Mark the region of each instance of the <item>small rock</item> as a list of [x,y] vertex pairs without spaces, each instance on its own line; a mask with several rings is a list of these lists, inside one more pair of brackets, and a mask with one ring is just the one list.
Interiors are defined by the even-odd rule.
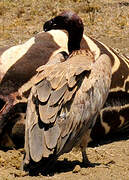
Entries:
[[76,173],[80,172],[81,168],[79,165],[76,165],[72,172],[75,173]]

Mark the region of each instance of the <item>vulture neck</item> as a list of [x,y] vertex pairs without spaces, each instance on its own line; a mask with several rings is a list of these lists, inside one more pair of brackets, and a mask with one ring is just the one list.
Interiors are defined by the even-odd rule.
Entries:
[[68,32],[68,50],[70,55],[73,51],[80,50],[80,45],[83,34],[83,28],[80,28],[76,29],[78,28],[75,29],[75,28],[69,31]]

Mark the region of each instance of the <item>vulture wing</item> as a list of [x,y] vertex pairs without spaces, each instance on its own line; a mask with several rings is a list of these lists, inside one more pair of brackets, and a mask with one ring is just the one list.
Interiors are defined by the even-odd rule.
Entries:
[[[25,145],[26,153],[25,164],[29,161],[31,156],[33,161],[38,162],[44,157],[48,157],[52,154],[58,156],[63,153],[68,152],[77,144],[78,144],[80,139],[88,128],[92,127],[94,123],[93,118],[98,112],[98,111],[102,106],[107,95],[110,86],[111,70],[111,66],[108,56],[103,57],[95,63],[93,58],[87,54],[82,54],[73,56],[64,62],[53,65],[45,66],[40,67],[39,71],[35,79],[35,85],[32,89],[29,97],[27,110],[26,123],[26,128]],[[105,66],[108,66],[106,71]],[[98,90],[100,85],[100,91]],[[104,59],[104,62],[101,60]]]

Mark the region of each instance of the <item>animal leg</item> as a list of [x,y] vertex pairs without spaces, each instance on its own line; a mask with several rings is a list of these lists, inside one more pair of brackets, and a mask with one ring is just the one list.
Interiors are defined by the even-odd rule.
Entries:
[[87,167],[92,166],[91,162],[89,161],[86,153],[86,147],[87,147],[90,140],[90,137],[91,129],[88,129],[87,131],[82,138],[80,145],[81,150],[82,154],[82,162],[84,167]]
[[124,134],[129,132],[129,104],[127,104],[122,106],[106,107],[101,110],[100,114],[97,119],[96,122],[96,123],[92,130],[91,135],[91,139],[95,141],[97,140],[101,140],[103,138],[101,137],[106,137],[108,135],[120,134]]
[[14,97],[10,95],[11,96],[3,97],[5,96],[0,96],[1,100],[2,98],[3,100],[5,103],[5,104],[0,111],[0,134],[2,134],[3,130],[3,129],[6,125],[8,121],[9,117],[10,119],[10,114],[9,113],[12,107],[13,107]]

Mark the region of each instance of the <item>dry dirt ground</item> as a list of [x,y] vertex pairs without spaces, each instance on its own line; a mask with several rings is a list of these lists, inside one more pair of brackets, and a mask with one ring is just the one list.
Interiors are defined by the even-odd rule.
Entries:
[[[71,9],[77,12],[82,18],[84,22],[85,28],[85,33],[90,36],[92,36],[110,46],[120,49],[120,53],[129,54],[129,0],[94,0],[96,1],[88,0],[56,0],[58,1],[50,0],[0,0],[0,46],[13,45],[18,44],[24,42],[31,37],[36,33],[42,31],[42,25],[44,21],[54,16],[60,12],[65,9]],[[86,168],[81,167],[81,153],[75,149],[71,152],[60,157],[51,173],[47,176],[41,173],[36,176],[30,176],[26,173],[20,170],[19,170],[23,156],[23,149],[0,150],[0,180],[23,179],[27,180],[30,179],[38,180],[42,179],[47,180],[87,180],[129,180],[129,135],[127,134],[122,136],[121,134],[115,138],[111,137],[106,140],[102,140],[96,143],[92,146],[88,147],[87,152],[88,156],[90,160],[94,165],[94,167]]]

